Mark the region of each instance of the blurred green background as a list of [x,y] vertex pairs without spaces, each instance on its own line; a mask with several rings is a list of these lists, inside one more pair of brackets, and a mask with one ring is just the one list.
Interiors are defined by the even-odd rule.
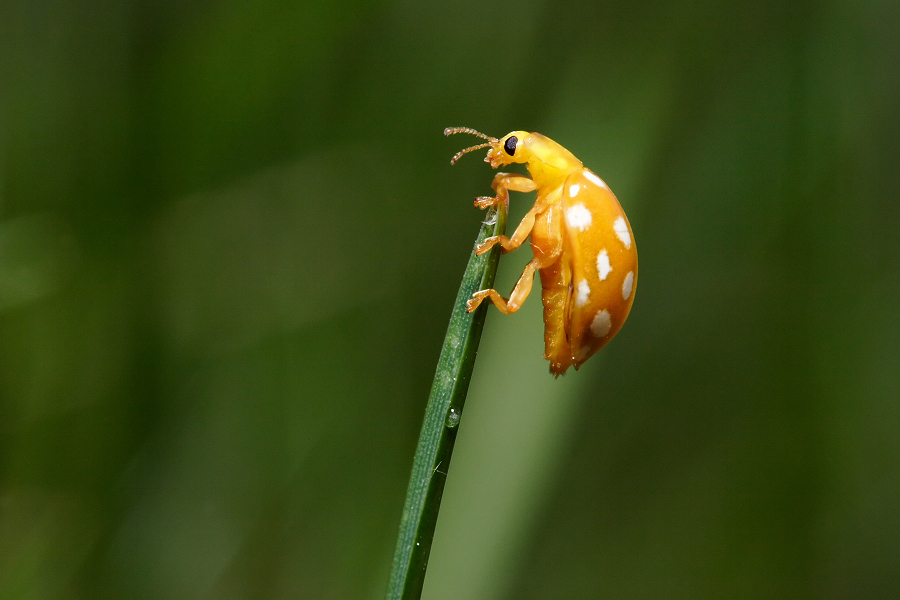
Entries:
[[[457,287],[482,215],[471,200],[488,192],[492,171],[475,155],[450,168],[449,159],[471,139],[441,136],[444,126],[472,126],[497,137],[515,129],[537,130],[562,143],[610,184],[630,217],[642,263],[634,311],[619,337],[581,370],[554,381],[543,359],[539,298],[509,318],[491,310],[448,482],[425,592],[426,599],[635,598],[900,598],[900,116],[900,5],[894,1],[483,2],[233,1],[4,0],[0,5],[0,599],[379,598],[383,595],[424,405]],[[528,258],[527,248],[504,259],[497,287],[508,292]],[[530,201],[513,197],[513,224]]]

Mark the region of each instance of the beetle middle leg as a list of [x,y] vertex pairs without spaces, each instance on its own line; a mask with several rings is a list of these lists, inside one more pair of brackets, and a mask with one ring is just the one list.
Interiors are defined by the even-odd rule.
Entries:
[[[511,237],[508,237],[504,235],[489,237],[483,243],[476,247],[475,253],[480,255],[488,251],[496,244],[500,244],[504,253],[510,252],[520,247],[532,233],[535,227],[536,221],[540,216],[548,210],[548,206],[552,204],[555,199],[554,197],[547,197],[542,200],[540,199],[535,204],[527,213],[519,224]],[[561,232],[556,235],[561,236]]]

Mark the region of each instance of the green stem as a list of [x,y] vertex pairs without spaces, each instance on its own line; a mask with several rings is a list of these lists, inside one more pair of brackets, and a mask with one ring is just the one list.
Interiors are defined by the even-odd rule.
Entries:
[[[475,256],[474,249],[465,271],[448,327],[427,406],[413,465],[392,566],[387,595],[388,600],[418,600],[421,595],[429,556],[446,478],[489,302],[485,302],[472,313],[467,313],[465,304],[475,291],[492,287],[501,251],[498,245],[485,255]],[[505,203],[490,210],[476,241],[477,246],[489,236],[504,234],[507,216]]]

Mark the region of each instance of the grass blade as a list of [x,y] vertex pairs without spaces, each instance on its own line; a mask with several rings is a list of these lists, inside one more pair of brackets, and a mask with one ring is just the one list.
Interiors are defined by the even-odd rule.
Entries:
[[[465,304],[475,291],[492,287],[501,251],[498,245],[485,255],[476,256],[473,251],[464,274],[451,317],[426,409],[404,507],[387,593],[388,600],[416,600],[420,598],[447,473],[486,315],[490,302],[485,302],[471,314],[466,312]],[[507,208],[505,203],[491,209],[477,237],[476,246],[492,235],[501,235],[505,231]]]

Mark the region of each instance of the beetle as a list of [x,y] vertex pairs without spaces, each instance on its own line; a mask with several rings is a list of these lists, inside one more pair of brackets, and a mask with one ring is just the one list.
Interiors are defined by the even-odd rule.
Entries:
[[637,250],[630,224],[616,197],[603,180],[588,169],[570,152],[554,141],[537,132],[514,131],[499,139],[465,127],[445,128],[444,135],[467,133],[484,138],[487,142],[461,150],[450,160],[453,165],[466,153],[488,147],[486,159],[493,169],[514,163],[525,163],[530,176],[497,172],[492,183],[495,196],[476,198],[475,205],[482,209],[509,201],[509,191],[537,192],[535,201],[511,237],[501,235],[488,238],[475,249],[480,256],[499,243],[504,253],[516,250],[530,237],[534,257],[526,266],[509,298],[504,298],[494,289],[476,291],[466,305],[470,313],[488,298],[504,315],[518,311],[531,291],[535,270],[540,273],[544,309],[545,339],[544,358],[550,362],[550,372],[557,377],[573,366],[577,370],[587,359],[611,340],[622,327],[632,307],[637,283]]

